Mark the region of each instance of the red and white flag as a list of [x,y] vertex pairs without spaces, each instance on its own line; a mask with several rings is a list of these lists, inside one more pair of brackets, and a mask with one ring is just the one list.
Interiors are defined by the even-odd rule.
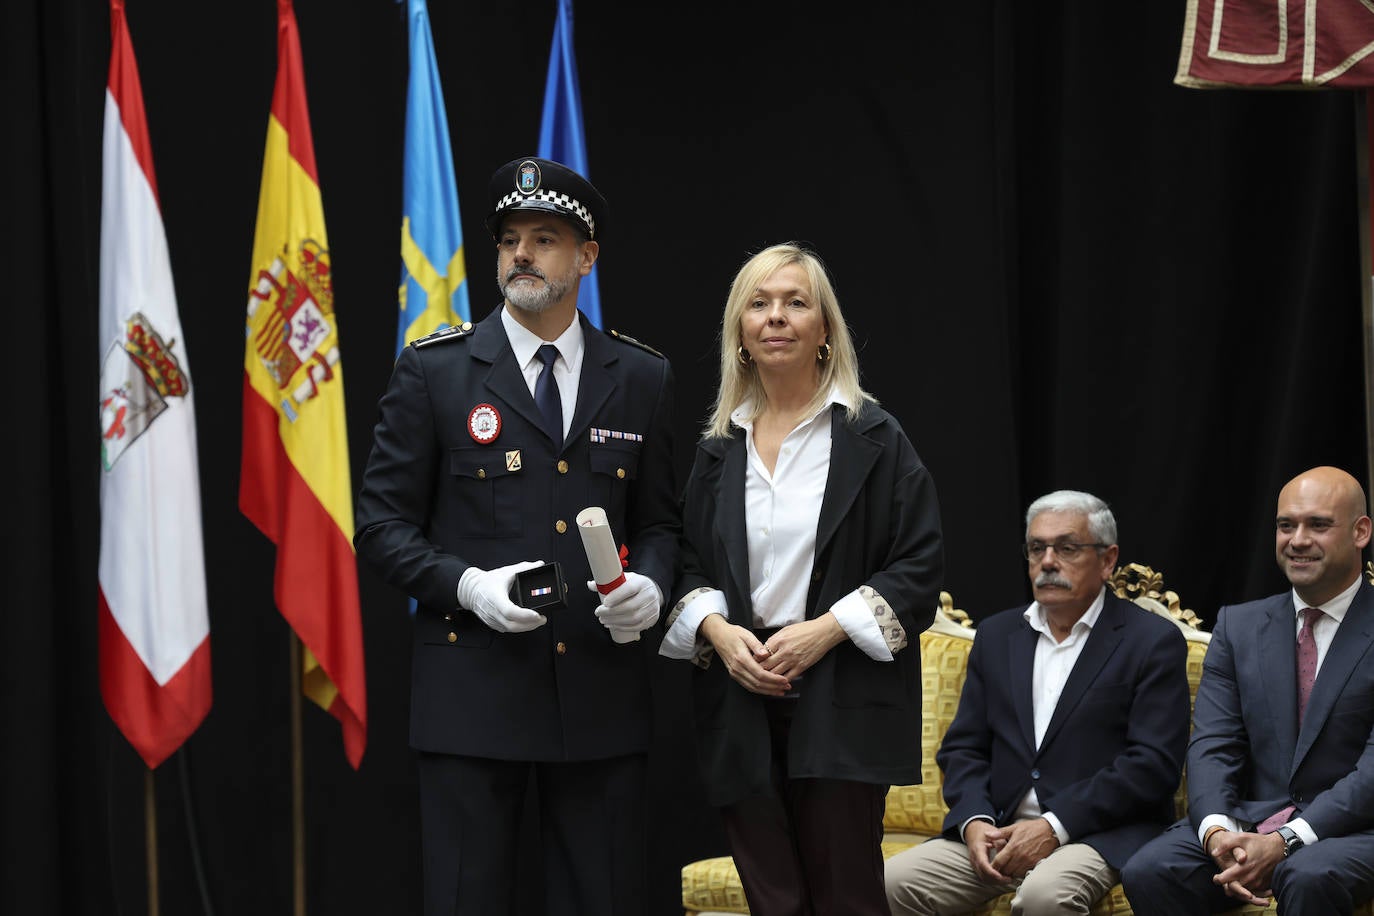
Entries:
[[158,767],[198,727],[210,709],[212,690],[192,378],[176,302],[136,62],[125,19],[124,0],[111,0],[113,44],[104,118],[99,321],[101,372],[99,407],[101,443],[99,590],[99,667],[101,694],[111,718],[150,768]]

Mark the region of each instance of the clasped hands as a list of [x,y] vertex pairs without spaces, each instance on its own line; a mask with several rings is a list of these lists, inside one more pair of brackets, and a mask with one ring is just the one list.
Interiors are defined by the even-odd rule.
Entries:
[[827,613],[817,618],[782,627],[764,643],[749,629],[731,623],[720,614],[706,615],[700,626],[700,634],[710,641],[732,679],[751,692],[766,696],[781,697],[792,689],[792,679],[800,676],[836,645],[848,638],[833,614]]
[[1034,817],[1015,822],[1000,828],[986,820],[976,819],[969,822],[964,829],[964,839],[969,851],[970,862],[976,873],[988,883],[999,884],[1012,883],[1025,877],[1027,873],[1059,846],[1059,840],[1048,820],[1042,817]]
[[1284,842],[1276,832],[1263,834],[1219,829],[1208,833],[1206,853],[1216,862],[1219,872],[1212,880],[1224,889],[1227,895],[1248,904],[1266,906],[1272,896],[1271,883],[1274,868],[1284,856]]
[[[522,607],[510,599],[509,592],[515,577],[520,573],[544,565],[541,560],[523,562],[487,570],[472,568],[460,579],[457,591],[458,605],[471,609],[488,627],[498,632],[517,633],[533,630],[547,622],[546,617],[536,611]],[[626,571],[623,584],[602,597],[602,604],[594,611],[599,621],[615,635],[637,634],[657,622],[660,610],[659,592],[654,582],[642,574]],[[588,582],[589,589],[597,591],[595,582]]]

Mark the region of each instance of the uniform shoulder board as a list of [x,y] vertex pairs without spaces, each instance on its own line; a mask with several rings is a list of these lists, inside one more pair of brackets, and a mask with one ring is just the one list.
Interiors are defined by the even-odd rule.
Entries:
[[473,333],[474,327],[472,323],[466,321],[458,325],[451,326],[441,329],[426,336],[412,341],[411,346],[417,349],[423,348],[446,341],[460,339]]
[[630,336],[613,329],[606,332],[613,338],[633,345],[645,351],[666,360],[666,356],[657,350],[646,344]]

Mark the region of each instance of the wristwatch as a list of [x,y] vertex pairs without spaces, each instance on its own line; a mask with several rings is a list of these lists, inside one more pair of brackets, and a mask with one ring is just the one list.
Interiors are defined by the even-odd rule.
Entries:
[[1277,828],[1275,832],[1279,834],[1284,843],[1284,854],[1285,858],[1289,856],[1296,850],[1301,848],[1305,845],[1303,839],[1290,827],[1286,825],[1282,825]]

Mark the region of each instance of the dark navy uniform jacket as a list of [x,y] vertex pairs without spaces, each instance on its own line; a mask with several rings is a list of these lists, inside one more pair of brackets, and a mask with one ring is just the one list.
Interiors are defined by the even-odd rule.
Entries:
[[[651,735],[648,665],[661,637],[661,623],[636,642],[618,645],[593,614],[600,598],[585,586],[591,576],[575,518],[588,505],[605,508],[614,537],[628,549],[628,569],[652,578],[667,598],[675,575],[678,518],[671,443],[673,376],[667,359],[640,344],[596,329],[581,315],[585,349],[575,410],[566,441],[556,444],[546,432],[503,328],[499,308],[469,331],[449,330],[405,348],[379,405],[380,416],[357,504],[356,550],[386,581],[417,599],[412,670],[411,743],[417,750],[512,760],[591,760],[647,750]],[[567,607],[547,609],[548,623],[527,633],[497,633],[456,602],[457,583],[468,566],[489,569],[529,560],[559,561],[565,574]],[[494,408],[501,425],[493,441],[470,431],[469,419],[481,404]]]

